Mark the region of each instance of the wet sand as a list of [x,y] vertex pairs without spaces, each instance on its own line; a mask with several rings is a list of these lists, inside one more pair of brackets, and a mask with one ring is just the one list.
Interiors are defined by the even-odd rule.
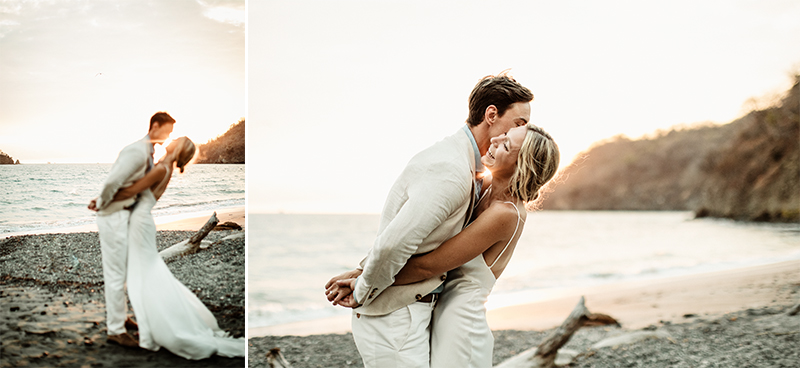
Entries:
[[[243,229],[245,226],[245,208],[241,206],[239,207],[224,208],[216,211],[212,210],[194,212],[185,214],[156,217],[155,219],[157,230],[179,230],[196,231],[200,229],[215,211],[220,224],[228,221],[238,223]],[[0,235],[0,240],[13,236],[59,233],[98,232],[96,223],[91,224],[53,229],[48,229],[20,232],[8,233]]]

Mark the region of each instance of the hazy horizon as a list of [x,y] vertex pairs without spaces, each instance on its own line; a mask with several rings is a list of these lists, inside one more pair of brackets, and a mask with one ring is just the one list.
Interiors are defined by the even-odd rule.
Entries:
[[[197,143],[203,143],[223,133],[246,114],[245,95],[245,0],[189,0],[143,3],[133,0],[106,2],[83,0],[66,2],[42,0],[4,3],[0,11],[0,69],[0,150],[23,163],[111,163],[123,147],[143,137],[147,133],[150,116],[159,111],[167,111],[177,120],[171,137],[188,136]],[[164,153],[162,146],[157,146],[156,157]]]

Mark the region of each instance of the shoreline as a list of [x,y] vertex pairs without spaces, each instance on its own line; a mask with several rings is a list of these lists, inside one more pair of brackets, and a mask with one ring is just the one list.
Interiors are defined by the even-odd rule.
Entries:
[[[220,224],[229,221],[237,223],[243,228],[245,227],[245,206],[236,206],[234,207],[226,207],[216,210],[209,210],[190,212],[172,215],[161,216],[154,218],[157,230],[178,230],[195,231],[200,229],[206,222],[213,212],[216,212]],[[53,228],[0,234],[0,240],[14,236],[29,235],[56,234],[65,234],[85,232],[98,232],[96,221],[89,224],[59,228]]]
[[[571,367],[613,368],[620,367],[796,367],[800,361],[800,314],[790,315],[788,311],[800,302],[800,259],[765,265],[698,274],[612,284],[595,287],[576,288],[548,300],[498,308],[487,313],[494,340],[492,365],[496,366],[542,343],[573,310],[581,295],[586,296],[586,306],[591,313],[607,314],[617,319],[622,326],[610,325],[580,328],[559,351],[575,354]],[[255,337],[256,327],[248,330],[248,361],[250,366],[266,365],[265,354],[273,348],[279,348],[292,367],[305,368],[324,366],[363,367],[362,362],[349,329],[349,316],[270,327],[272,332],[286,334]],[[595,345],[605,341],[605,346]]]
[[[509,330],[542,331],[558,326],[572,310],[581,296],[585,296],[587,308],[594,313],[608,314],[615,318],[626,328],[641,328],[664,321],[673,323],[683,321],[684,315],[715,316],[756,307],[776,305],[796,304],[800,299],[800,295],[791,294],[791,285],[800,285],[800,259],[769,264],[718,271],[648,280],[627,281],[589,287],[581,287],[559,290],[541,300],[496,308],[487,311],[487,320],[492,330]],[[248,328],[248,337],[281,336],[305,336],[327,334],[342,334],[350,332],[350,314],[319,319],[269,326]]]

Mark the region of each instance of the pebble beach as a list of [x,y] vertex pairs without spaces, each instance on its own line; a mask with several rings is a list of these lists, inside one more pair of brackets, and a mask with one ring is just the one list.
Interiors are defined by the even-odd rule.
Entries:
[[[216,357],[195,361],[185,360],[163,349],[157,352],[123,347],[106,342],[105,313],[101,254],[97,232],[66,233],[13,236],[0,240],[0,344],[1,354],[0,367],[26,366],[37,367],[112,367],[116,366],[139,367],[244,367],[246,360]],[[243,337],[245,333],[245,238],[241,238],[223,241],[197,253],[180,258],[167,264],[173,274],[200,298],[216,317],[220,327],[235,337]],[[191,236],[195,231],[159,230],[157,234],[158,249],[162,250]],[[241,231],[226,230],[210,232],[206,240],[215,241]],[[201,218],[197,230],[206,221]]]
[[[620,322],[620,326],[582,327],[562,349],[571,350],[577,355],[569,367],[800,367],[800,314],[789,315],[788,311],[800,301],[800,261],[788,261],[769,265],[687,276],[593,289],[576,290],[576,294],[542,302],[513,306],[489,311],[488,318],[495,340],[493,364],[497,365],[539,344],[565,319],[582,294],[586,296],[586,306],[591,312],[611,315]],[[266,353],[277,347],[294,368],[315,367],[363,367],[351,333],[332,333],[318,332],[337,327],[320,324],[316,333],[308,331],[261,336],[250,334],[248,356],[249,367],[267,367]],[[612,338],[628,338],[629,342],[615,342],[602,348],[594,345]]]
[[[787,306],[773,306],[745,310],[713,317],[690,316],[681,323],[659,323],[637,330],[632,330],[621,327],[585,327],[579,330],[562,349],[572,350],[578,354],[569,367],[596,367],[603,368],[632,367],[799,367],[800,357],[800,315],[790,316],[786,314]],[[363,367],[350,333],[303,336],[268,336],[249,339],[249,367],[267,367],[266,354],[271,348],[278,347],[294,368],[319,367]],[[493,331],[495,341],[493,364],[496,365],[541,343],[553,329],[540,331],[501,330]],[[594,344],[609,338],[645,332],[643,340],[632,343],[593,348]]]

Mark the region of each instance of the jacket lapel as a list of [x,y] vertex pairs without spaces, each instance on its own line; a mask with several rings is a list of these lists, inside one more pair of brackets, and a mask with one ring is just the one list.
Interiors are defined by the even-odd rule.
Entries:
[[[468,226],[474,210],[475,203],[478,193],[476,193],[476,187],[475,183],[476,171],[474,160],[470,158],[470,170],[472,181],[471,179],[469,202],[469,206],[467,210],[467,215],[465,219],[463,224],[462,229]],[[469,150],[470,156],[468,157],[472,157],[473,151],[472,145],[468,141],[469,146]]]

